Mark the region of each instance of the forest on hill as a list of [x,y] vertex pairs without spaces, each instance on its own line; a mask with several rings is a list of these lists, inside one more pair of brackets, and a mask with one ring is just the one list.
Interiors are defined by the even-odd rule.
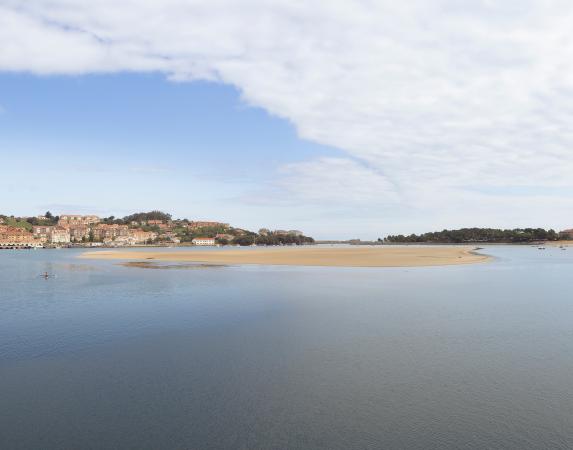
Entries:
[[392,243],[495,243],[524,243],[540,241],[554,241],[562,239],[567,239],[567,236],[561,235],[552,229],[548,230],[540,228],[494,229],[496,228],[463,228],[455,230],[446,230],[421,234],[399,235],[390,235],[385,238],[383,242]]

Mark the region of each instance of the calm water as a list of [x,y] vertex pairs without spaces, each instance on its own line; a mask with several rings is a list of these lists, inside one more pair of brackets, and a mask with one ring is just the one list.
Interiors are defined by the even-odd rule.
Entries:
[[[112,262],[79,260],[75,250],[0,251],[0,449],[66,450],[91,449],[183,450],[194,449],[510,449],[573,448],[573,249],[540,251],[530,247],[492,247],[486,252],[497,257],[492,263],[459,267],[388,269],[265,267],[235,267],[170,270],[153,270],[121,267]],[[57,276],[46,281],[37,276],[45,270]]]

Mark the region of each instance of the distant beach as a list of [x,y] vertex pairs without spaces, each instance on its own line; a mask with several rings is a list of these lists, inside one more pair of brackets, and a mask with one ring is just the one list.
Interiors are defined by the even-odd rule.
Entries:
[[81,254],[81,258],[109,260],[172,262],[187,262],[217,264],[240,264],[310,266],[357,267],[408,267],[454,265],[486,262],[490,257],[473,252],[473,247],[446,247],[442,246],[428,247],[378,247],[322,248],[310,247],[301,247],[261,248],[182,251],[167,252],[163,250],[145,251],[116,250],[112,251],[92,251]]

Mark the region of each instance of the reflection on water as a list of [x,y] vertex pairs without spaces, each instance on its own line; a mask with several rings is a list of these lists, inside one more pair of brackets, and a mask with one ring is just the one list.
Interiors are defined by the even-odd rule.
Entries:
[[59,264],[51,264],[52,270],[57,271],[89,271],[98,270],[98,268],[92,265],[87,264],[65,263]]
[[[493,247],[484,250],[497,258],[488,264],[425,268],[341,268],[228,266],[202,267],[198,270],[140,270],[107,261],[76,260],[77,250],[0,252],[0,449],[288,449],[418,449],[499,448],[508,449],[573,448],[573,304],[570,277],[573,254],[556,248]],[[45,280],[38,277],[45,271],[57,277]]]

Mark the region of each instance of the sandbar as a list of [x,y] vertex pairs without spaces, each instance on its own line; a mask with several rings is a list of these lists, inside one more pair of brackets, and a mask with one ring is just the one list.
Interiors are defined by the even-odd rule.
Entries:
[[201,249],[178,251],[153,250],[145,251],[116,250],[106,251],[92,251],[81,254],[80,258],[108,260],[174,262],[204,263],[226,265],[241,265],[245,264],[268,265],[352,267],[399,267],[440,266],[478,263],[487,261],[491,257],[474,252],[472,247],[434,246],[412,247],[414,246],[392,247],[373,246],[369,247],[330,247],[303,246],[295,247],[226,248],[205,250]]

